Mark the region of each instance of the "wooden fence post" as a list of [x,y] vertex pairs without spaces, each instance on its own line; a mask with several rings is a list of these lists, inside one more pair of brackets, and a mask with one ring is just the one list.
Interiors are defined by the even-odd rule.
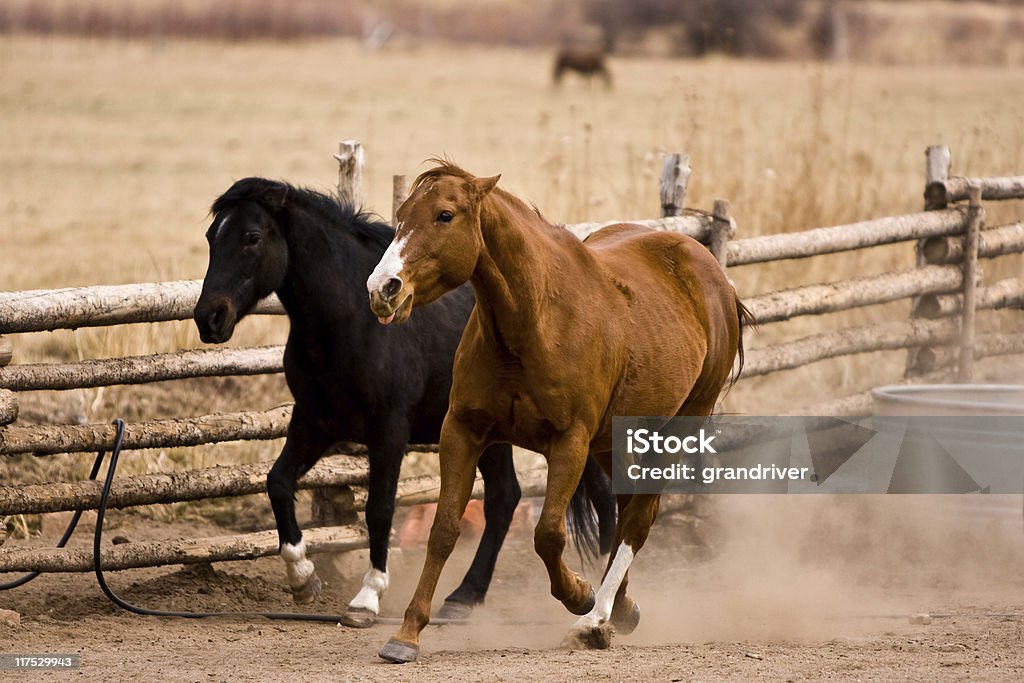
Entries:
[[662,217],[671,217],[681,215],[684,209],[687,186],[691,171],[689,156],[684,153],[663,155],[663,165],[660,183],[660,192],[662,211]]
[[[354,494],[351,488],[347,486],[314,489],[312,494],[311,511],[314,523],[318,526],[351,524],[357,517],[354,507]],[[339,152],[334,155],[339,164],[338,193],[342,201],[354,207],[360,207],[362,203],[362,178],[365,161],[365,154],[361,143],[355,140],[339,141]]]
[[393,205],[391,226],[397,230],[398,224],[397,213],[398,209],[408,196],[408,185],[405,175],[397,174],[393,176],[393,190],[392,203]]
[[12,391],[4,389],[0,389],[0,426],[11,424],[17,419],[19,409],[17,399],[17,395]]
[[973,375],[976,305],[978,249],[981,231],[985,220],[985,211],[981,204],[981,187],[973,183],[969,189],[969,200],[968,221],[964,244],[963,275],[963,298],[961,320],[960,352],[958,365],[957,382],[964,383],[971,381]]
[[[351,488],[346,486],[316,489],[312,493],[311,511],[314,523],[319,526],[351,524],[357,517],[354,505],[354,494]],[[339,164],[338,193],[342,201],[354,207],[360,207],[362,203],[362,178],[365,161],[365,154],[361,143],[355,140],[339,141],[339,152],[334,155]]]
[[311,508],[313,525],[318,527],[327,526],[343,526],[357,522],[358,516],[355,507],[355,493],[348,484],[335,487],[314,489]]
[[13,355],[13,346],[9,338],[0,335],[0,367],[4,367],[8,365],[12,359]]
[[730,214],[730,203],[726,200],[715,200],[713,210],[713,219],[708,247],[724,271],[727,266],[727,251],[728,241],[735,233],[735,226]]
[[[663,218],[679,216],[683,214],[688,181],[692,171],[688,154],[684,153],[663,154],[662,163],[662,171],[660,179],[660,198]],[[710,508],[712,496],[700,496],[688,494],[683,497],[682,510],[695,516],[702,516]],[[716,233],[713,226],[708,242],[713,243]],[[722,246],[722,255],[724,260],[725,242]]]
[[353,140],[348,140],[339,142],[339,152],[334,155],[339,164],[338,194],[342,201],[354,207],[359,207],[362,201],[361,184],[364,165],[364,151],[360,142]]
[[[17,395],[12,391],[5,389],[0,389],[0,426],[7,425],[17,420]],[[10,342],[6,337],[0,337],[0,368],[7,367],[13,354],[13,347]]]
[[[947,145],[931,145],[926,150],[925,188],[924,195],[924,211],[944,210],[948,204],[946,188],[951,162],[951,154]],[[919,359],[930,358],[937,354],[934,349],[926,347],[908,349],[905,377],[911,377],[923,373],[923,367]],[[915,263],[918,269],[928,265],[925,249],[926,239],[917,241],[915,255]],[[911,318],[917,317],[918,297],[911,299]]]
[[931,145],[926,150],[926,180],[924,198],[926,211],[946,208],[948,204],[946,185],[951,165],[951,153],[947,145]]

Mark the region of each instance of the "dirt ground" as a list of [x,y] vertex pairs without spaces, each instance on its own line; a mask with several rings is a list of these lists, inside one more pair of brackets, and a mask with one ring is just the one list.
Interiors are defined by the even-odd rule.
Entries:
[[[1019,497],[1006,502],[1002,513],[969,514],[949,500],[894,496],[786,497],[732,496],[711,501],[710,516],[664,514],[633,566],[630,586],[644,613],[638,630],[603,651],[568,651],[557,646],[573,619],[548,594],[546,576],[525,529],[511,536],[499,561],[489,600],[466,625],[427,626],[418,663],[398,667],[379,660],[375,653],[396,627],[390,623],[359,631],[334,624],[246,618],[186,619],[137,616],[116,608],[101,594],[93,575],[49,575],[0,596],[0,607],[20,613],[20,626],[0,625],[0,654],[80,652],[82,665],[76,673],[33,674],[32,679],[121,680],[132,677],[166,681],[335,680],[698,680],[941,679],[1020,680],[1024,675],[1024,578],[1019,570],[1024,554]],[[282,566],[276,557],[254,561],[111,573],[109,583],[121,596],[139,606],[169,610],[292,611]],[[365,552],[333,558],[314,557],[326,585],[321,601],[306,611],[322,614],[340,614],[365,569]],[[162,524],[123,514],[110,518],[106,539],[118,534],[132,540],[213,534],[224,529],[192,523]],[[381,609],[386,617],[402,614],[422,562],[422,551],[392,552],[392,584]],[[443,577],[438,599],[451,589],[467,566],[474,543],[463,540]],[[51,524],[42,537],[7,543],[45,545],[61,530]],[[570,549],[566,561],[579,567],[579,557]],[[82,528],[78,542],[88,543],[90,528]]]

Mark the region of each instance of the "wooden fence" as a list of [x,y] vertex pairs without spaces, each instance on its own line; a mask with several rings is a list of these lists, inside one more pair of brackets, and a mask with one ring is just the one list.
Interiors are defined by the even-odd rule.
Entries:
[[[1024,177],[966,178],[949,176],[949,149],[937,146],[928,149],[924,212],[800,232],[735,239],[736,225],[726,201],[717,201],[709,212],[684,208],[690,164],[685,153],[665,156],[661,184],[662,218],[637,222],[659,229],[685,233],[705,243],[725,269],[850,251],[903,242],[917,243],[917,267],[903,271],[746,296],[745,301],[761,325],[907,299],[913,302],[908,320],[833,330],[749,350],[744,378],[762,376],[841,356],[887,350],[911,350],[905,381],[970,380],[975,358],[1024,353],[1024,334],[976,334],[977,316],[987,310],[1024,307],[1024,281],[1020,276],[982,285],[978,260],[1024,253],[1024,227],[1020,222],[994,227],[986,226],[983,200],[1024,199]],[[189,350],[146,356],[62,363],[9,365],[13,353],[9,340],[0,336],[0,426],[0,456],[31,453],[39,455],[110,450],[116,433],[111,425],[22,425],[17,422],[19,392],[73,389],[166,381],[200,377],[253,375],[282,372],[282,347]],[[200,281],[171,282],[0,293],[0,335],[94,326],[190,319],[201,288]],[[165,448],[240,440],[275,439],[285,436],[291,405],[262,410],[128,423],[124,441],[125,449]],[[167,474],[151,474],[115,479],[109,506],[114,508],[264,492],[269,462]],[[104,549],[103,565],[110,569],[251,558],[277,553],[276,531],[186,541],[125,544]],[[0,485],[0,516],[97,508],[100,488],[98,481]],[[354,446],[324,459],[300,481],[300,489],[348,491],[352,507],[362,508],[368,469]],[[40,549],[0,551],[0,571],[89,571],[93,566],[90,552]],[[304,531],[310,553],[366,546],[366,535],[354,526],[336,526]],[[359,198],[364,154],[360,144],[347,140],[339,149],[339,195],[351,199]],[[864,393],[797,410],[793,414],[871,414],[870,393]],[[401,480],[399,505],[433,501],[440,482],[429,476]],[[527,472],[522,483],[526,496],[543,492],[544,472]],[[283,314],[280,303],[273,296],[260,303],[257,314]],[[607,223],[585,223],[565,226],[583,237]],[[394,177],[394,206],[404,198],[407,184],[403,176]]]

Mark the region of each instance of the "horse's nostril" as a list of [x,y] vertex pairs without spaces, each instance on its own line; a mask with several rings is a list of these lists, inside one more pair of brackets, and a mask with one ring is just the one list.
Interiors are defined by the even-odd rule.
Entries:
[[391,277],[381,288],[381,292],[383,296],[389,299],[394,297],[401,289],[403,285],[403,281],[397,277]]
[[219,330],[226,318],[227,310],[226,306],[218,306],[208,315],[208,322],[211,329],[215,330]]

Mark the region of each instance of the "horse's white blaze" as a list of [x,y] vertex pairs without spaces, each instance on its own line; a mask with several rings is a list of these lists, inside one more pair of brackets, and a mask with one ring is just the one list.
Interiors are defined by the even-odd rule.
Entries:
[[597,592],[594,606],[589,613],[580,617],[574,625],[572,630],[585,630],[595,628],[609,620],[615,596],[628,569],[634,557],[634,553],[631,547],[623,542],[618,548],[611,566]]
[[400,239],[394,241],[390,244],[373,272],[367,280],[367,288],[369,293],[377,292],[391,277],[397,277],[404,267],[404,261],[401,253],[409,236],[405,236]]
[[376,615],[379,611],[379,599],[388,587],[389,583],[388,573],[372,568],[364,576],[361,589],[349,604],[349,608],[365,609]]
[[286,564],[286,568],[289,584],[292,588],[302,588],[314,571],[314,564],[306,558],[306,548],[304,540],[295,545],[286,543],[282,544],[280,553]]
[[227,223],[230,217],[230,212],[225,212],[224,216],[221,219],[213,229],[211,236],[211,242],[215,243],[219,236],[222,230]]

